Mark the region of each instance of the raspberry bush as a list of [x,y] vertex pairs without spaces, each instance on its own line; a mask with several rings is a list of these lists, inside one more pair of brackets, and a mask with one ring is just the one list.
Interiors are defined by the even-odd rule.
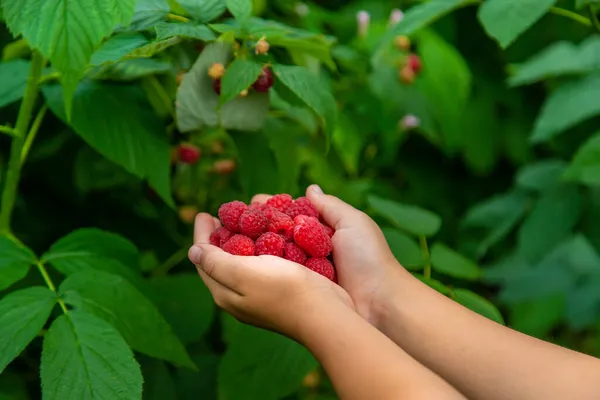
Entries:
[[[0,399],[114,398],[119,399],[334,399],[332,387],[312,356],[296,343],[278,335],[241,324],[219,310],[186,258],[196,212],[209,211],[225,225],[211,236],[211,243],[237,255],[272,255],[288,259],[336,281],[332,241],[335,231],[320,222],[318,212],[302,194],[311,182],[368,213],[381,225],[392,251],[405,268],[443,294],[499,323],[595,355],[600,355],[600,106],[598,1],[592,0],[402,0],[392,4],[386,1],[144,0],[0,0],[0,383]],[[248,203],[258,193],[289,193],[271,198],[266,205]],[[83,354],[102,354],[102,363]]]

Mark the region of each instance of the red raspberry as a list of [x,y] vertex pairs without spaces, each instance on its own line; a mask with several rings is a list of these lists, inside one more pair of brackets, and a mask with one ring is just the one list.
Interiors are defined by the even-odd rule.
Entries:
[[327,257],[331,252],[333,247],[331,238],[329,236],[321,223],[317,219],[312,217],[297,216],[294,221],[296,224],[294,228],[294,241],[304,250],[313,257]]
[[247,210],[240,216],[239,223],[240,232],[244,235],[252,239],[257,239],[262,233],[266,232],[269,222],[267,218],[262,212],[254,210]]
[[201,153],[199,148],[194,145],[190,144],[180,144],[177,148],[177,156],[180,161],[185,164],[195,164],[199,160]]
[[295,243],[291,242],[287,242],[284,249],[285,251],[285,259],[302,265],[306,262],[307,258],[307,254]]
[[319,213],[309,200],[305,197],[300,197],[295,200],[289,208],[285,211],[292,219],[299,215],[304,215],[317,218],[319,217]]
[[234,255],[243,256],[254,256],[255,252],[255,245],[252,239],[240,234],[236,234],[229,239],[221,248],[226,252]]
[[272,87],[274,82],[274,78],[273,73],[269,67],[265,67],[262,71],[260,75],[253,85],[254,89],[258,92],[268,92],[271,87]]
[[410,55],[409,53],[407,60],[407,64],[414,73],[417,74],[421,71],[422,67],[422,63],[420,58],[417,54],[411,53]]
[[222,247],[234,234],[226,228],[225,227],[221,227],[215,231],[211,234],[209,240],[212,245],[222,248]]
[[213,90],[216,94],[220,96],[221,92],[221,79],[219,78],[220,79],[215,79],[212,84]]
[[279,257],[283,257],[284,248],[285,244],[285,240],[279,235],[271,232],[267,232],[260,236],[256,242],[255,249],[256,247],[256,255],[270,255]]
[[248,210],[248,206],[242,202],[238,201],[234,201],[232,202],[223,204],[218,211],[218,215],[223,225],[231,231],[234,232],[239,232],[239,220],[241,216],[244,212]]
[[329,226],[327,225],[323,225],[323,227],[330,238],[332,238],[335,233],[335,230]]
[[291,195],[287,194],[279,194],[270,198],[266,203],[267,205],[277,209],[280,211],[284,212],[293,204],[293,199]]
[[310,258],[306,261],[305,265],[307,268],[322,275],[331,280],[334,281],[336,280],[336,275],[335,270],[331,262],[326,258]]
[[291,217],[284,213],[273,209],[270,213],[268,229],[269,232],[277,233],[287,239],[293,239],[293,234],[294,222]]
[[250,210],[259,211],[264,211],[265,207],[265,204],[260,203],[256,202],[252,202],[249,207]]

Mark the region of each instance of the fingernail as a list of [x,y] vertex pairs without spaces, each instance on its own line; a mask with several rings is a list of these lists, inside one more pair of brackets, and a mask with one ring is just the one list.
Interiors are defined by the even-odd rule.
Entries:
[[315,194],[319,195],[323,195],[324,193],[320,186],[318,185],[314,185],[312,186],[312,190]]
[[197,264],[200,262],[200,258],[202,254],[203,250],[201,247],[195,245],[190,248],[188,256],[191,262],[195,264]]

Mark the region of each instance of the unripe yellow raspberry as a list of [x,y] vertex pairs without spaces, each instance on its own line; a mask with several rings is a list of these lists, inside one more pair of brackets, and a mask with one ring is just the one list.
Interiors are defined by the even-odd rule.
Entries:
[[208,71],[208,75],[214,80],[222,78],[225,72],[225,68],[223,64],[217,63],[213,63],[210,67]]
[[261,39],[256,43],[255,50],[256,54],[258,55],[267,54],[270,48],[270,44],[265,39]]

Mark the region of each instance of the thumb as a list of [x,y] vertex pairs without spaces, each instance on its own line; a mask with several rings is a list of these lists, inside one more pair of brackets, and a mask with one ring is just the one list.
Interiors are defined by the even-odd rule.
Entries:
[[345,224],[348,225],[354,216],[358,215],[360,211],[336,197],[334,196],[324,194],[323,190],[317,185],[310,185],[306,192],[307,197],[322,216],[325,222],[336,229],[342,228]]

